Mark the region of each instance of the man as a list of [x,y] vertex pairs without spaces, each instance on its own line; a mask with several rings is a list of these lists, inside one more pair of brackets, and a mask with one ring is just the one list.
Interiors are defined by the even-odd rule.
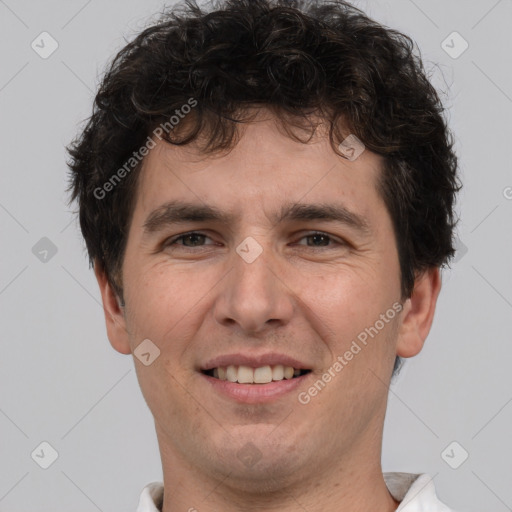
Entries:
[[344,1],[323,3],[282,0],[228,0],[210,11],[191,3],[179,5],[120,51],[102,81],[88,125],[70,148],[72,200],[78,200],[81,228],[101,291],[109,340],[116,351],[133,355],[139,383],[154,418],[165,480],[144,487],[137,512],[215,511],[449,511],[436,497],[430,476],[382,472],[380,459],[388,386],[402,359],[418,355],[430,329],[441,284],[440,269],[453,254],[454,200],[458,188],[457,161],[439,100],[408,37],[381,26]]

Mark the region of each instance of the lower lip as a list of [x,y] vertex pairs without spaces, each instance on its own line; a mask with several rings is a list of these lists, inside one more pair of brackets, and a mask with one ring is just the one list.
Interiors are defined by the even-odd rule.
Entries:
[[201,373],[201,375],[206,381],[215,391],[241,403],[258,403],[269,402],[290,393],[298,388],[313,373],[310,372],[304,375],[290,379],[286,379],[265,384],[245,384],[235,383],[225,380],[221,380]]

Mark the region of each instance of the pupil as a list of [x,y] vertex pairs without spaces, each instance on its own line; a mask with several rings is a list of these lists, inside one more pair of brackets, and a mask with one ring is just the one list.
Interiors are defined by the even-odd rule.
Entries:
[[[327,245],[328,239],[329,238],[325,235],[321,234],[313,234],[315,235],[310,235],[310,238],[313,239],[323,238],[324,239],[326,243],[322,245]],[[315,245],[314,243],[313,245]]]
[[[184,239],[184,241],[187,240],[193,239],[197,239],[197,237],[204,237],[204,235],[198,234],[188,234]],[[193,245],[195,245],[194,242]]]

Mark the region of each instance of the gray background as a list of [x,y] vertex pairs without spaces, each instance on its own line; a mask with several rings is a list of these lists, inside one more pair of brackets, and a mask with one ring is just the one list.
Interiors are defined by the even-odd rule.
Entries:
[[[0,286],[1,327],[0,393],[0,511],[134,511],[143,485],[161,478],[161,467],[152,418],[139,389],[131,357],[116,353],[107,341],[99,291],[87,261],[76,221],[66,203],[66,155],[64,149],[90,112],[94,91],[107,60],[163,7],[163,1],[0,0],[0,131],[1,155],[0,220],[2,238]],[[392,387],[384,435],[383,470],[431,473],[441,499],[459,511],[512,511],[511,373],[512,283],[511,261],[512,249],[512,176],[509,152],[511,147],[512,76],[510,63],[512,0],[467,2],[462,0],[366,0],[357,3],[371,16],[410,35],[417,41],[435,85],[443,88],[451,126],[455,132],[465,188],[460,196],[459,250],[456,263],[443,274],[444,284],[432,330],[422,354],[409,361]],[[47,469],[42,469],[30,455],[45,440],[58,452],[58,459]],[[60,44],[53,54],[44,60],[30,45],[45,30]],[[456,59],[446,53],[441,43],[455,30],[469,43],[469,48]],[[452,53],[461,49],[461,41],[452,38],[447,41]],[[455,469],[462,459],[466,450],[469,458]],[[459,444],[444,451],[454,440]]]

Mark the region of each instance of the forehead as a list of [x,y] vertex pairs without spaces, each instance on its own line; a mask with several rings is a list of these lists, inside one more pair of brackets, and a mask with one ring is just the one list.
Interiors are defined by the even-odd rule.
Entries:
[[334,203],[339,202],[362,215],[367,214],[381,203],[376,184],[382,167],[381,157],[365,149],[354,161],[345,160],[333,151],[326,128],[320,127],[308,143],[298,142],[286,134],[271,115],[246,124],[242,127],[238,142],[228,151],[205,155],[195,143],[184,146],[175,146],[159,140],[144,160],[139,179],[135,211],[145,215],[170,201],[181,201],[207,204],[216,207],[218,211],[230,212],[233,219],[241,214],[248,216],[264,212],[267,217],[275,219],[283,213],[283,206],[299,202],[303,204]]

